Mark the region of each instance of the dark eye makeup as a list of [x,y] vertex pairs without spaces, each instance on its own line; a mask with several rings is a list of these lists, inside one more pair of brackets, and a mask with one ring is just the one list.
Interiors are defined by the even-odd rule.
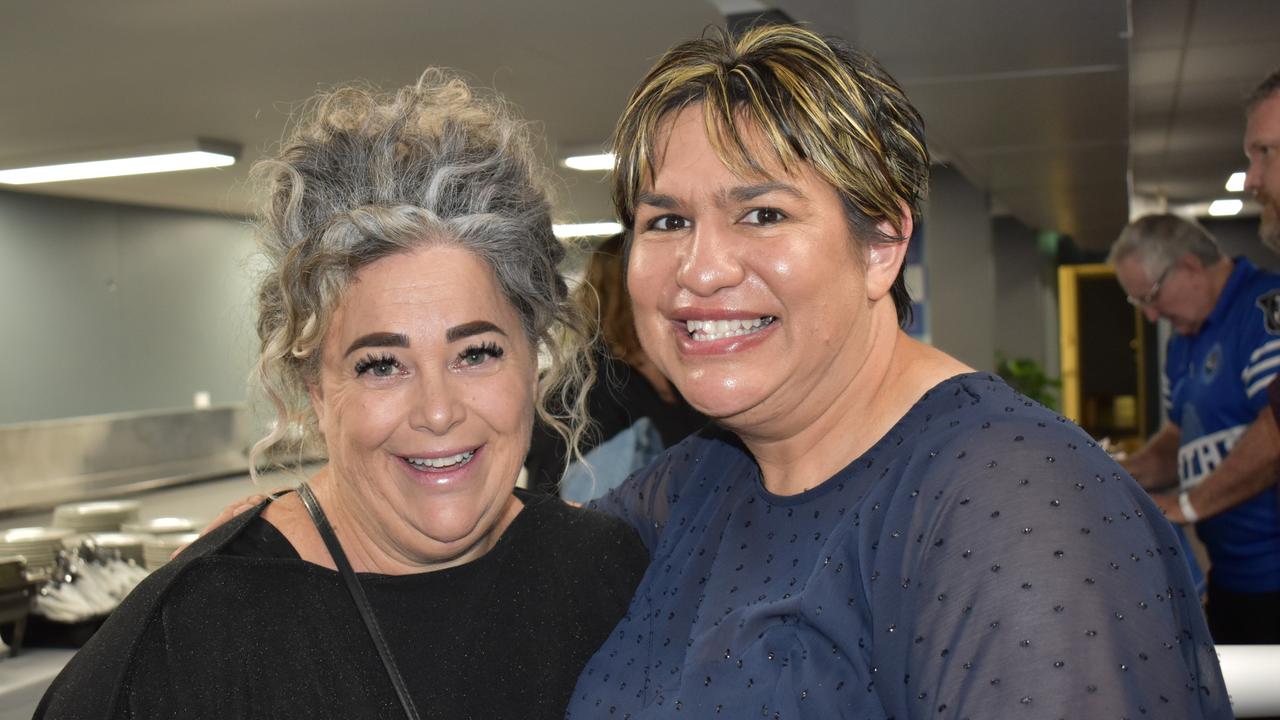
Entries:
[[356,363],[354,370],[357,377],[371,371],[374,376],[381,377],[388,377],[400,369],[400,363],[394,356],[387,354],[377,354],[371,353]]

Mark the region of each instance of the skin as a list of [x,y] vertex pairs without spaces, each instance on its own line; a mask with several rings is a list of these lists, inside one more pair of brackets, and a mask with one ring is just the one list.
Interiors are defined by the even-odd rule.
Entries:
[[[346,291],[323,340],[321,374],[309,391],[330,460],[310,481],[356,571],[398,574],[432,571],[470,562],[490,550],[523,506],[512,492],[530,441],[536,383],[536,358],[515,311],[499,291],[490,269],[483,261],[461,248],[437,245],[382,259],[362,268]],[[295,494],[269,505],[264,517],[281,531],[305,560],[332,568],[332,561]],[[414,468],[405,458],[439,458],[474,451],[472,459],[441,470]]]
[[1245,190],[1252,193],[1261,207],[1260,234],[1262,241],[1275,252],[1280,252],[1280,160],[1276,159],[1280,151],[1280,94],[1274,94],[1254,108],[1248,115],[1244,143],[1244,151],[1249,163],[1246,175]]
[[[1183,335],[1195,335],[1211,313],[1234,267],[1234,263],[1227,258],[1206,268],[1196,256],[1188,254],[1178,259],[1165,275],[1164,280],[1151,302],[1141,305],[1141,309],[1148,322],[1155,322],[1162,318],[1169,321],[1174,331]],[[1159,277],[1159,273],[1148,273],[1141,258],[1136,253],[1120,258],[1115,265],[1116,278],[1126,294],[1132,298],[1146,298]]]
[[[656,168],[637,205],[628,281],[639,338],[652,361],[694,407],[739,434],[760,465],[766,489],[783,496],[801,492],[825,480],[867,450],[929,389],[942,380],[971,369],[938,351],[911,339],[899,328],[889,290],[905,256],[907,242],[871,243],[853,238],[837,191],[804,163],[793,175],[785,172],[753,127],[744,128],[749,147],[766,174],[742,178],[719,160],[704,132],[699,105],[668,118],[658,139]],[[703,342],[690,338],[687,320],[748,320],[768,316],[774,321],[753,334]],[[910,236],[912,219],[904,203],[898,233],[887,220],[879,225],[884,233]]]

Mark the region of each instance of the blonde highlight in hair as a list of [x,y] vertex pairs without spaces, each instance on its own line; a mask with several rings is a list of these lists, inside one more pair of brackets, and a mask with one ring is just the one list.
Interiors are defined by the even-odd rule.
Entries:
[[[558,270],[566,251],[552,231],[545,179],[527,124],[500,98],[481,93],[444,70],[430,69],[413,85],[390,94],[352,85],[322,94],[308,103],[279,154],[254,168],[268,190],[259,226],[259,247],[268,264],[258,292],[260,356],[254,370],[255,382],[276,413],[275,428],[251,450],[253,468],[269,453],[283,457],[282,464],[295,464],[306,449],[319,450],[320,440],[308,389],[318,382],[322,342],[346,288],[360,269],[380,259],[436,245],[460,246],[486,262],[504,299],[515,309],[531,347],[540,348],[551,365],[539,386],[537,413],[575,449],[585,426],[585,391],[594,375],[585,349],[589,328]],[[551,414],[547,400],[554,395],[552,406],[569,410]]]
[[[930,164],[921,117],[898,84],[874,59],[851,49],[835,38],[823,37],[796,25],[753,27],[737,39],[719,28],[707,37],[683,43],[666,52],[636,88],[616,129],[613,144],[616,160],[613,191],[615,209],[627,228],[633,229],[637,198],[656,173],[658,143],[670,117],[689,106],[700,105],[707,137],[722,163],[743,176],[764,175],[763,165],[747,146],[746,128],[758,131],[783,169],[790,174],[805,162],[839,193],[855,235],[873,242],[904,241],[903,205],[916,217],[927,192]],[[901,273],[891,290],[901,323],[910,319],[910,299]],[[896,233],[889,236],[876,230],[886,220]]]

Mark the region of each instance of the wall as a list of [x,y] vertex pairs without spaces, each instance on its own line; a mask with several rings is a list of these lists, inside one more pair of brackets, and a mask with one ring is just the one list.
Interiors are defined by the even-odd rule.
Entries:
[[934,166],[929,199],[925,213],[925,260],[928,288],[929,332],[933,345],[977,369],[989,370],[994,368],[996,341],[996,270],[988,196],[951,168]]
[[1056,280],[1052,258],[1040,247],[1040,234],[1009,215],[992,218],[992,245],[994,253],[996,282],[995,349],[1011,358],[1028,358],[1040,363],[1050,375],[1056,376],[1060,364],[1058,346]]
[[209,391],[215,404],[243,401],[256,339],[252,322],[251,258],[254,251],[251,228],[242,220],[199,214],[0,192],[0,379],[0,424],[82,415],[149,409],[190,407],[194,391]]

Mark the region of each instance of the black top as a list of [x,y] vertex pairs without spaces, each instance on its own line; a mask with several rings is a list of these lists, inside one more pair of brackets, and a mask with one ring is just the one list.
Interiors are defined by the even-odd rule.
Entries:
[[[633,425],[642,418],[648,418],[661,437],[663,447],[671,447],[692,433],[707,425],[708,419],[690,406],[677,392],[675,403],[667,403],[648,380],[637,370],[596,347],[593,351],[596,365],[597,379],[587,393],[587,413],[593,427],[581,440],[579,447],[583,455]],[[538,421],[535,428],[529,453],[525,465],[529,473],[529,488],[555,495],[565,466],[566,446],[562,438],[548,426]]]
[[627,615],[586,668],[570,705],[571,718],[859,718],[870,719],[1047,718],[1230,718],[1232,713],[1206,625],[1173,529],[1143,490],[1080,429],[985,373],[950,378],[930,391],[874,446],[834,476],[795,496],[768,493],[751,454],[729,433],[703,431],[675,447],[597,504],[630,521],[651,549],[653,559]]
[[[404,715],[375,648],[338,573],[301,560],[286,539],[260,516],[262,505],[210,533],[141,584],[55,680],[37,710],[35,718],[395,718]],[[648,560],[637,535],[615,518],[566,506],[557,499],[517,491],[526,505],[488,554],[468,564],[434,572],[403,576],[359,575],[379,623],[423,718],[561,718],[579,671],[622,614]]]

